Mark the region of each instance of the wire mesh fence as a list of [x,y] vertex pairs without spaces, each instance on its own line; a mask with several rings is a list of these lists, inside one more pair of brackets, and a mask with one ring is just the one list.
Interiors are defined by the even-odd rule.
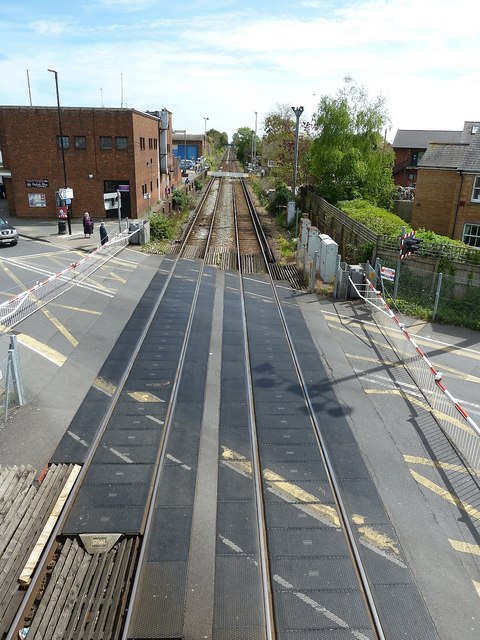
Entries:
[[[396,274],[397,280],[396,286],[391,282],[383,280],[383,292],[385,299],[392,305],[397,307],[406,314],[458,326],[464,326],[474,329],[480,329],[480,288],[466,273],[462,280],[455,274],[434,272],[416,267],[404,260],[400,266],[400,271]],[[377,273],[380,267],[392,268],[398,270],[398,265],[396,261],[387,259],[377,260]]]
[[[355,284],[350,278],[350,283],[355,289],[359,297],[363,298],[368,304],[375,322],[416,383],[432,410],[432,414],[466,463],[477,476],[480,471],[480,428],[443,384],[441,375],[436,369],[395,314],[390,308],[377,285],[380,279],[374,279],[373,283],[366,277],[362,284]],[[426,279],[421,279],[417,284],[428,290]],[[365,273],[374,273],[374,269],[367,264]]]

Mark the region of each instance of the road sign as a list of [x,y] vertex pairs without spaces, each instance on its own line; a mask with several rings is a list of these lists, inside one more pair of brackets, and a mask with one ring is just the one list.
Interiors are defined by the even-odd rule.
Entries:
[[382,265],[380,275],[382,279],[394,282],[395,278],[395,269],[391,268],[383,267]]

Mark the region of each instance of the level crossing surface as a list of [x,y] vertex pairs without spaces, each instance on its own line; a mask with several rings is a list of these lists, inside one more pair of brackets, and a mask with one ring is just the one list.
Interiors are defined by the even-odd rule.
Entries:
[[[144,559],[129,619],[128,638],[200,637],[257,639],[267,637],[260,554],[261,538],[265,535],[276,638],[374,638],[339,522],[334,499],[299,379],[303,378],[341,489],[388,637],[438,638],[435,626],[419,592],[394,527],[380,497],[347,418],[292,290],[277,286],[292,340],[288,344],[266,276],[244,276],[246,327],[243,326],[239,274],[204,268],[188,340],[184,340],[199,267],[196,261],[180,260],[167,287],[165,284],[174,260],[166,257],[97,377],[105,388],[91,387],[51,461],[84,463],[100,428],[106,427],[62,534],[111,533],[143,536],[147,517],[143,506],[151,493],[155,500],[144,548]],[[162,300],[132,366],[127,364],[146,316],[150,315],[161,292]],[[253,458],[259,459],[265,523],[259,521],[258,497],[253,480]],[[119,384],[123,390],[111,412],[109,401]],[[180,365],[182,370],[177,387],[172,384]],[[153,486],[154,472],[161,467],[158,484]],[[298,357],[300,373],[292,356],[292,349]],[[249,376],[252,383],[251,407],[248,386]],[[129,374],[121,381],[126,366]]]

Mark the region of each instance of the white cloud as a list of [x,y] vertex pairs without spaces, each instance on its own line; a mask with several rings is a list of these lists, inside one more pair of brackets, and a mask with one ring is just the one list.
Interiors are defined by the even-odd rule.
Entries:
[[[45,70],[49,65],[61,69],[61,93],[69,105],[100,106],[101,86],[105,105],[120,106],[120,77],[123,73],[127,106],[145,109],[166,107],[174,112],[174,127],[202,130],[204,115],[211,117],[209,125],[232,134],[239,126],[253,126],[255,110],[260,120],[279,103],[304,104],[306,118],[312,114],[322,94],[336,94],[347,74],[366,87],[370,97],[385,94],[393,123],[392,139],[396,128],[461,128],[464,119],[479,118],[479,45],[476,22],[476,3],[471,0],[369,0],[344,3],[312,0],[280,6],[269,0],[260,0],[253,6],[226,0],[214,6],[200,1],[169,6],[157,1],[128,2],[139,14],[128,14],[124,0],[81,3],[77,12],[25,24],[20,20],[4,30],[7,59],[0,59],[0,73],[12,79],[4,99],[12,104],[24,101],[24,69],[30,67],[38,103],[54,104],[54,97]],[[88,22],[82,21],[81,12],[90,12]]]

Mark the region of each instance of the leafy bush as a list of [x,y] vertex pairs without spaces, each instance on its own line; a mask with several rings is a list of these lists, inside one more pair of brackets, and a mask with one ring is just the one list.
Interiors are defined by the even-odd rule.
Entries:
[[395,214],[384,209],[378,207],[365,200],[355,199],[357,200],[343,201],[339,203],[339,208],[349,215],[353,219],[363,224],[375,233],[381,235],[398,237],[402,231],[402,227],[405,227],[407,231],[411,231],[411,228],[406,226],[405,221]]
[[150,216],[150,237],[152,241],[165,240],[173,239],[176,234],[176,223],[174,219],[162,213],[158,213]]
[[282,236],[278,236],[276,239],[277,244],[280,251],[281,258],[288,258],[294,255],[296,243],[295,239],[287,239]]
[[286,207],[288,202],[291,198],[291,193],[286,184],[281,182],[275,182],[275,190],[273,198],[272,198],[268,207],[269,212],[275,215],[277,214],[281,208]]
[[173,192],[172,199],[172,203],[174,207],[178,209],[183,210],[189,207],[189,200],[188,196],[184,190],[177,189]]

